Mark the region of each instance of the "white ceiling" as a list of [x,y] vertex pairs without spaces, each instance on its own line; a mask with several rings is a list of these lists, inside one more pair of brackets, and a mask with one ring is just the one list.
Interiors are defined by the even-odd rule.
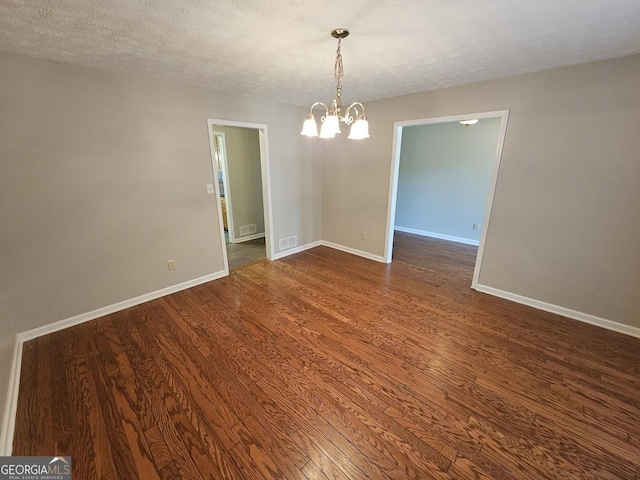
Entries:
[[334,92],[333,71],[336,42],[329,34],[334,27],[350,28],[352,35],[342,42],[345,71],[343,101],[373,100],[461,84],[640,53],[640,0],[195,0],[0,0],[0,50],[56,60],[140,74],[208,87],[215,90],[256,96],[306,107],[315,100],[331,101]]

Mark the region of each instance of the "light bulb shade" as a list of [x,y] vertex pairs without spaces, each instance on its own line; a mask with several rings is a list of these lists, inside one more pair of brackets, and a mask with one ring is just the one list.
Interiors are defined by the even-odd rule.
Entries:
[[339,118],[335,115],[327,115],[323,120],[320,133],[320,138],[333,138],[337,134],[341,133],[339,125]]
[[316,123],[314,115],[310,113],[304,122],[302,130],[300,134],[305,136],[314,137],[318,136],[317,123]]
[[459,123],[468,127],[477,123],[478,123],[479,120],[477,119],[470,119],[468,120],[464,120],[459,122]]
[[360,115],[356,121],[352,124],[349,136],[347,137],[350,139],[354,139],[358,140],[362,139],[369,138],[368,121],[364,115]]
[[323,126],[325,125],[329,132],[334,136],[341,133],[340,127],[339,123],[340,123],[339,119],[337,115],[327,115],[324,119]]
[[330,138],[334,138],[336,134],[332,132],[329,125],[325,122],[323,122],[321,126],[321,128],[319,138],[324,138],[322,139]]

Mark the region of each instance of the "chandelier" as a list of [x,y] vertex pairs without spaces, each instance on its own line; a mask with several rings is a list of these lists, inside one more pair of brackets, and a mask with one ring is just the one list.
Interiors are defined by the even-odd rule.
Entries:
[[[340,128],[340,121],[351,127],[348,139],[360,139],[369,138],[368,123],[364,110],[364,106],[359,102],[355,102],[347,107],[343,116],[341,109],[342,82],[344,75],[341,51],[341,40],[349,35],[348,29],[337,28],[330,33],[333,37],[338,39],[334,71],[336,86],[336,96],[328,107],[324,102],[317,102],[312,105],[304,123],[302,128],[301,135],[313,137],[318,136],[321,138],[333,138],[337,134],[341,133]],[[313,109],[317,106],[323,106],[326,112],[321,118],[321,127],[319,136]],[[353,117],[351,114],[353,110]]]

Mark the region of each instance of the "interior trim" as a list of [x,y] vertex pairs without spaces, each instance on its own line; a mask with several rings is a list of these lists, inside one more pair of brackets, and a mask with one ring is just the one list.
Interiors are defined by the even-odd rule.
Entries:
[[4,414],[2,420],[2,433],[0,437],[0,455],[5,456],[11,456],[13,447],[13,442],[15,427],[20,379],[22,356],[23,341],[16,335],[12,359],[10,377]]
[[[268,260],[275,260],[275,246],[272,237],[274,233],[273,223],[270,161],[268,139],[268,126],[264,124],[221,119],[208,118],[207,121],[209,140],[209,145],[212,169],[212,180],[214,183],[214,189],[216,197],[220,233],[223,249],[223,256],[225,267],[228,276],[228,258],[225,245],[224,230],[221,207],[219,199],[220,194],[216,171],[213,148],[213,142],[214,130],[216,126],[227,127],[237,127],[257,130],[259,137],[260,155],[262,182],[262,192],[264,215],[266,256]],[[233,232],[230,232],[230,239],[235,240]]]
[[490,226],[491,213],[506,134],[509,115],[509,110],[494,111],[453,115],[394,122],[393,133],[392,154],[389,179],[389,191],[387,209],[384,255],[384,261],[389,264],[392,260],[393,244],[393,235],[394,231],[401,149],[403,128],[407,127],[460,121],[472,118],[482,119],[491,118],[501,118],[500,132],[497,142],[495,156],[482,224],[483,224],[472,281],[472,289],[478,284],[487,234]]
[[397,224],[394,228],[396,231],[434,238],[452,241],[454,242],[477,246],[479,246],[479,240],[477,240],[461,237],[452,236],[444,234],[420,230],[405,227],[397,226]]
[[556,314],[613,331],[635,337],[640,339],[640,328],[631,326],[567,308],[527,297],[495,288],[480,284],[476,284],[473,288],[477,291],[488,294],[545,311]]
[[261,238],[265,238],[265,234],[263,231],[262,233],[252,234],[240,237],[236,237],[234,242],[230,242],[235,244],[249,241],[254,240]]
[[322,245],[322,241],[318,241],[310,243],[301,246],[289,249],[283,250],[279,252],[274,256],[273,260],[277,260],[312,248]]
[[382,263],[387,263],[384,258],[384,257],[359,250],[330,242],[326,241],[322,241],[321,245],[325,246],[345,252],[376,261]]
[[214,280],[227,276],[230,273],[226,270],[222,270],[217,272],[165,288],[94,310],[65,319],[27,331],[18,334],[18,339],[24,342],[52,333],[110,314],[183,290]]

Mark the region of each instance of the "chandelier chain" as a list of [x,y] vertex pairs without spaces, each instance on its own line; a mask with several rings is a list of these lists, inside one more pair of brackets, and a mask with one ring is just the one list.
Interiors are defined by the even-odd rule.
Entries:
[[336,95],[337,93],[336,104],[337,110],[339,113],[341,106],[342,79],[344,78],[344,73],[343,62],[341,52],[341,38],[339,38],[337,47],[335,64],[334,69],[334,73],[336,85]]

